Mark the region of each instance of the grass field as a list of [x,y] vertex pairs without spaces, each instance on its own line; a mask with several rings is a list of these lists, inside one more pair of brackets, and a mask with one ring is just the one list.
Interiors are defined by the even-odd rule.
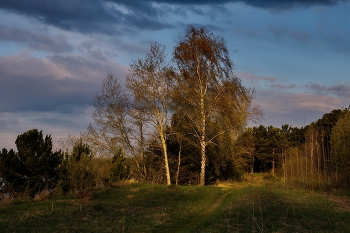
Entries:
[[349,193],[345,192],[340,196],[279,187],[278,182],[262,181],[257,175],[254,180],[221,184],[215,187],[211,186],[202,187],[196,186],[173,186],[142,184],[131,184],[98,191],[91,200],[77,199],[67,197],[55,198],[43,201],[15,200],[10,203],[4,201],[0,207],[0,232],[350,232]]

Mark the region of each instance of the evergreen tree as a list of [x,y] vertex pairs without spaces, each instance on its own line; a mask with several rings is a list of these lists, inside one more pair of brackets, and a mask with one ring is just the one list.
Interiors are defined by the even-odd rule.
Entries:
[[93,156],[91,151],[88,145],[79,140],[74,146],[71,153],[66,153],[60,170],[61,172],[61,187],[64,192],[70,192],[74,193],[79,197],[85,197],[89,194],[91,190],[95,185],[95,175],[93,172]]
[[42,132],[35,129],[27,131],[23,134],[18,136],[15,142],[17,147],[18,152],[16,154],[12,149],[8,152],[5,148],[1,154],[1,177],[6,180],[7,187],[7,191],[20,192],[27,191],[30,196],[46,188],[50,189],[56,186],[58,181],[58,168],[62,160],[62,155],[61,151],[52,152],[52,140],[51,135],[47,135],[44,139]]

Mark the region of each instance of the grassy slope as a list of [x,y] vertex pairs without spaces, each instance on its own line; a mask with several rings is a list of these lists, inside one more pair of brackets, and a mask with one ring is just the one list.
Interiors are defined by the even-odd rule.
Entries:
[[136,184],[112,188],[95,194],[93,200],[84,200],[64,198],[44,201],[14,202],[7,206],[0,206],[0,232],[350,232],[350,212],[337,210],[335,203],[330,201],[325,195],[304,191],[279,188],[275,185],[249,181],[245,182],[228,184],[223,187],[208,187],[179,186],[175,188],[162,185]]

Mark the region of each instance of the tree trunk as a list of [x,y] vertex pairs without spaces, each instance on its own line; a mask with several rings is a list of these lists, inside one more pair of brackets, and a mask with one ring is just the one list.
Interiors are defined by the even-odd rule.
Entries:
[[165,168],[166,174],[167,185],[170,185],[171,184],[171,180],[170,173],[168,157],[167,152],[167,147],[165,137],[163,134],[160,134],[161,141],[163,149],[164,157]]
[[206,158],[206,154],[205,156],[206,149],[205,142],[202,136],[201,145],[201,164],[200,181],[200,185],[204,186],[205,184],[205,172]]
[[[272,163],[272,174],[276,173],[275,172],[275,159],[273,158]],[[274,158],[275,156],[275,151],[273,147],[273,156]]]
[[206,139],[205,135],[206,131],[206,125],[205,106],[203,93],[203,89],[201,92],[201,118],[202,116],[201,123],[202,128],[201,131],[200,143],[201,149],[201,164],[200,181],[200,185],[204,186],[205,184],[205,175],[206,157]]
[[178,160],[178,164],[177,169],[176,176],[175,180],[176,178],[176,185],[178,185],[179,177],[178,179],[180,171],[181,159],[181,155],[182,143],[181,141],[179,147]]

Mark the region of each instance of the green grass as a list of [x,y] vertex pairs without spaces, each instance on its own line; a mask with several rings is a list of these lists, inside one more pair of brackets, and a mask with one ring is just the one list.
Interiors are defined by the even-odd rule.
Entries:
[[298,190],[289,190],[267,183],[246,181],[246,182],[228,184],[224,187],[167,186],[163,185],[138,184],[116,187],[95,193],[92,200],[86,200],[70,198],[56,198],[45,201],[17,201],[0,207],[0,232],[350,232],[350,212],[336,210],[336,204],[328,199],[326,195]]
[[265,187],[257,187],[249,186],[235,191],[229,195],[223,204],[221,211],[215,215],[199,228],[197,232],[350,232],[350,212],[340,212],[335,209],[335,204],[327,199],[324,195],[313,193],[309,193],[305,191],[287,190],[279,188],[269,189]]

